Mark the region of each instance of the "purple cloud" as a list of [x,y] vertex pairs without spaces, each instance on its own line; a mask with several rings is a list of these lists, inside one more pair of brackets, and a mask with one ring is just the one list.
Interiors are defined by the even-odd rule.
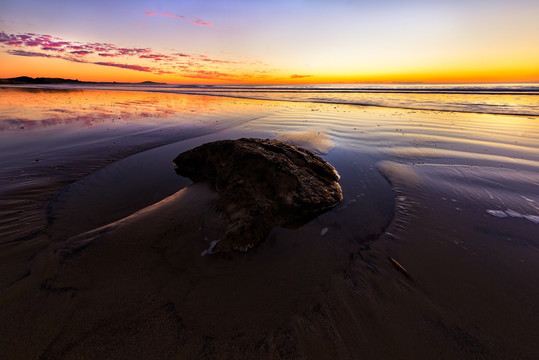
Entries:
[[7,53],[17,56],[34,57],[36,57],[57,58],[58,56],[51,55],[37,52],[20,50],[8,50]]
[[146,54],[151,52],[151,49],[149,48],[116,48],[118,49],[114,49],[121,55],[125,55],[132,56],[142,54]]
[[91,51],[82,50],[79,50],[75,51],[71,51],[70,53],[72,54],[84,56],[87,55],[94,53]]
[[135,65],[106,62],[93,62],[93,64],[105,66],[119,67],[120,68],[132,70],[147,72],[152,72],[155,70],[150,67]]
[[44,46],[42,46],[41,49],[47,51],[51,51],[64,52],[65,50],[66,49],[56,47]]
[[170,60],[174,60],[174,57],[168,55],[162,54],[143,54],[139,56],[139,58],[144,59],[150,59],[155,61]]

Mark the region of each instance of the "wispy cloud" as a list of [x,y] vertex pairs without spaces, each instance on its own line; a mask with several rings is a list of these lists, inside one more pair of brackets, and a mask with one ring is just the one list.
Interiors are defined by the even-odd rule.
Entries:
[[87,55],[94,53],[91,51],[81,50],[78,50],[74,51],[69,52],[72,54],[84,56]]
[[138,57],[141,59],[150,59],[156,61],[160,61],[167,60],[171,61],[175,60],[174,56],[172,56],[164,54],[159,54],[152,53],[148,54],[143,54]]
[[194,19],[196,20],[191,20],[190,23],[196,25],[200,26],[213,27],[213,22],[208,22],[201,19]]
[[117,57],[121,55],[116,54],[102,53],[98,53],[99,56],[104,57]]
[[183,76],[185,77],[201,79],[230,79],[234,77],[234,76],[229,74],[217,71],[198,70],[185,75]]
[[308,77],[312,77],[314,75],[306,75],[294,74],[289,77],[292,79],[299,79]]
[[52,51],[63,52],[66,50],[63,48],[54,47],[46,46],[42,46],[41,49],[47,51]]
[[117,48],[113,51],[116,51],[119,55],[136,56],[142,54],[147,54],[151,53],[152,49],[148,48]]
[[[155,17],[164,17],[171,18],[184,19],[187,18],[183,15],[174,14],[169,12],[163,11],[159,11],[152,9],[147,9],[143,12],[146,16]],[[189,17],[192,19],[189,22],[190,24],[199,26],[210,27],[214,28],[214,26],[213,22],[207,21],[200,18],[193,17]]]
[[138,71],[149,72],[154,72],[154,69],[150,67],[137,65],[124,64],[108,62],[94,62],[93,64],[105,66],[119,67],[120,68]]
[[186,17],[182,15],[173,14],[169,14],[168,12],[165,12],[161,13],[162,16],[172,18],[177,18],[182,19]]
[[53,58],[57,58],[58,56],[41,53],[32,51],[16,50],[8,50],[7,53],[12,55],[30,57],[40,57]]
[[182,15],[173,14],[168,12],[164,12],[152,10],[153,11],[145,11],[145,15],[148,16],[159,16],[171,18],[176,18],[183,19],[186,17]]

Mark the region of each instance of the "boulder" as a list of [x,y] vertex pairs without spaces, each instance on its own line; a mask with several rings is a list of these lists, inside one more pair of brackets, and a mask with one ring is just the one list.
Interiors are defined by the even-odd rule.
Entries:
[[338,183],[339,175],[331,165],[308,150],[275,140],[248,138],[243,138],[236,140],[225,140],[208,143],[180,154],[174,160],[177,173],[194,181],[210,181],[220,195],[216,208],[225,216],[228,222],[228,228],[220,240],[215,242],[210,252],[225,252],[233,250],[245,251],[254,246],[264,239],[275,225],[290,227],[302,225],[342,201],[342,190]]

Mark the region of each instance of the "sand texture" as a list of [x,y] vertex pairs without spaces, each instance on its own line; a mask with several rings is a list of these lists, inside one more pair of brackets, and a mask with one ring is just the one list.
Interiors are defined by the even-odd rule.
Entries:
[[[539,247],[537,236],[539,225],[539,129],[537,116],[502,115],[230,98],[106,90],[14,89],[1,90],[0,122],[0,359],[530,359],[539,359]],[[192,175],[195,182],[175,172],[174,158],[204,144],[243,138],[279,139],[312,150],[338,172],[342,200],[307,221],[289,224],[291,208],[284,199],[266,196],[261,200],[277,211],[264,227],[265,238],[247,251],[207,253],[228,232],[235,209],[226,209],[228,204],[248,204],[260,189],[255,175],[271,177],[257,166],[259,160],[228,164],[220,177]],[[395,103],[430,101],[436,109],[448,101],[454,104],[478,101],[477,107],[487,111],[481,95],[379,94]],[[235,175],[244,175],[254,188],[243,195],[226,195],[242,180]],[[224,152],[213,152],[206,158],[228,161]],[[285,186],[284,194],[294,194],[287,180],[271,184]],[[288,94],[267,93],[299,100],[301,92]],[[299,211],[292,220],[304,217]]]

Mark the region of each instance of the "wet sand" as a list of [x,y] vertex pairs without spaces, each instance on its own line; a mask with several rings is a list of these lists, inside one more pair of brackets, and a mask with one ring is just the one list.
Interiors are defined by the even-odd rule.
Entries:
[[[72,151],[60,148],[39,159],[42,167],[33,168],[40,147],[26,148],[26,158],[13,137],[11,164],[2,174],[2,216],[0,318],[0,358],[209,358],[332,358],[351,359],[398,358],[537,359],[539,280],[538,226],[539,143],[535,118],[277,102],[214,98],[214,107],[230,106],[233,123],[218,111],[201,117],[205,120],[196,132],[179,131],[176,138],[166,126],[157,140],[134,136],[143,124],[158,132],[160,122],[137,124],[138,114],[117,128],[124,136],[111,137],[103,127],[95,130],[97,142],[82,142],[89,129],[74,137],[63,134],[82,129],[76,120],[52,130]],[[297,229],[274,228],[264,243],[246,253],[200,256],[218,238],[226,225],[214,206],[218,195],[206,184],[193,185],[173,172],[172,159],[180,152],[210,141],[245,136],[286,139],[316,150],[340,172],[344,199],[339,206]],[[183,129],[201,118],[176,116],[166,125]],[[116,157],[98,146],[120,138],[124,140]],[[44,142],[43,148],[52,149],[41,132],[24,135]],[[180,96],[185,110],[199,97]],[[71,165],[55,173],[51,168],[60,160]],[[27,176],[4,181],[22,169]],[[24,220],[28,213],[37,221]],[[215,129],[215,120],[224,123]]]

